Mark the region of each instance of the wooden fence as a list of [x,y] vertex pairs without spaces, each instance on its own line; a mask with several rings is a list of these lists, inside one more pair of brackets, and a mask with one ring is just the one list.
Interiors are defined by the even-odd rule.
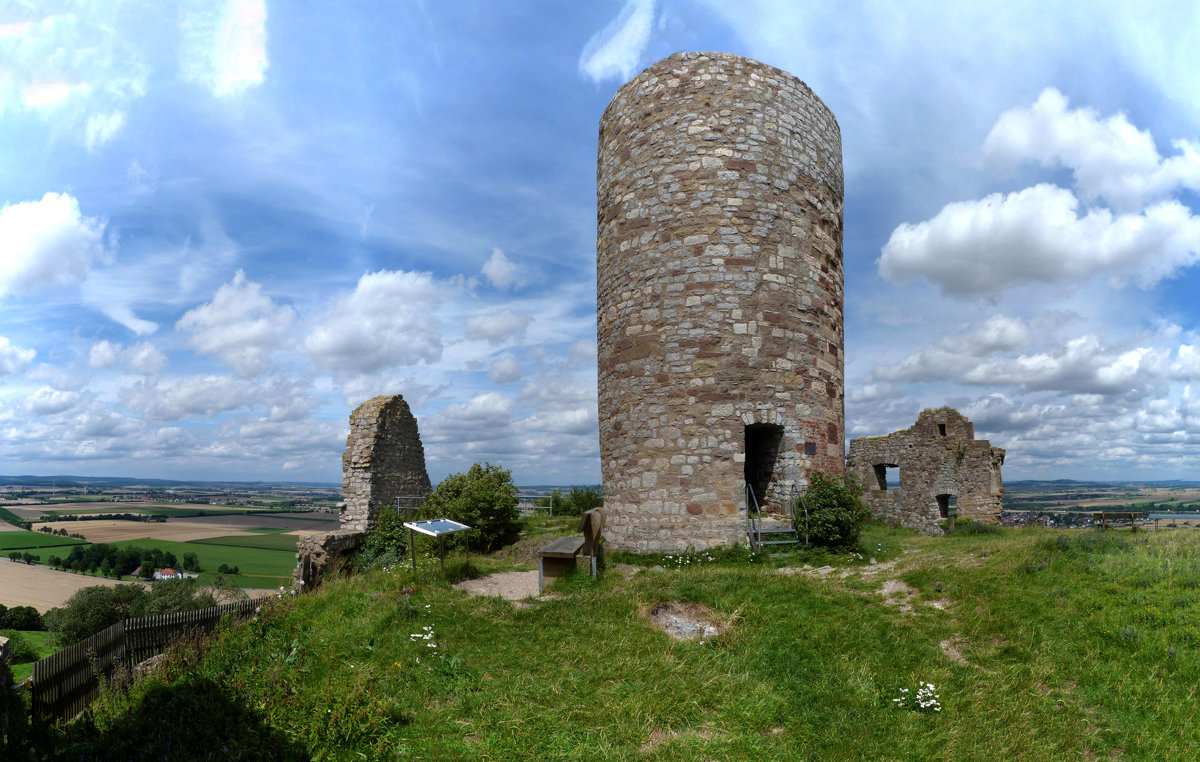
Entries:
[[254,610],[260,601],[248,600],[204,609],[129,619],[118,622],[101,632],[35,663],[33,669],[31,696],[33,713],[38,716],[71,717],[83,710],[99,691],[101,676],[108,676],[117,663],[132,666],[163,651],[172,640],[196,631],[211,632],[225,614],[230,613],[240,616]]

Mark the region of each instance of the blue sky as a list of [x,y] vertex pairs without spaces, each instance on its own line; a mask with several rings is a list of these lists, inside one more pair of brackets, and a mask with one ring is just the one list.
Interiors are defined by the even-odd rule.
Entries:
[[1200,277],[1200,38],[1200,11],[1194,3],[929,2],[824,4],[765,0],[630,0],[626,2],[403,2],[308,4],[247,0],[0,3],[0,472],[186,478],[338,481],[349,410],[376,393],[403,393],[418,416],[432,479],[486,460],[511,468],[520,483],[599,482],[595,378],[595,165],[598,119],[617,88],[647,65],[678,50],[716,50],[751,56],[806,80],[840,120],[845,166],[846,378],[848,436],[881,434],[910,425],[923,407],[953,404],[975,421],[977,434],[1008,450],[1005,478],[1200,478]]

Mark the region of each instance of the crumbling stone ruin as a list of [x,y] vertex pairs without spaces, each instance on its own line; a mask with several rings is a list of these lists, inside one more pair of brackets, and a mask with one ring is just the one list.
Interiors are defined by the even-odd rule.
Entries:
[[[866,487],[863,499],[876,517],[888,522],[915,529],[928,534],[941,534],[940,524],[948,517],[952,505],[956,507],[958,517],[991,524],[1000,523],[1002,485],[1001,470],[1005,455],[1005,449],[992,447],[988,440],[974,440],[974,425],[955,409],[945,407],[935,410],[925,409],[911,428],[884,436],[857,438],[850,442],[848,468]],[[889,468],[898,471],[899,489],[888,484]]]
[[350,416],[350,431],[343,456],[343,493],[344,505],[340,519],[341,529],[365,531],[372,527],[381,508],[395,509],[398,496],[426,496],[432,491],[416,420],[401,395],[375,397],[361,404]]
[[619,89],[600,120],[598,167],[598,376],[600,439],[608,541],[612,548],[648,553],[744,542],[748,483],[760,504],[783,505],[814,468],[842,474],[844,463],[842,204],[843,190],[840,131],[833,114],[802,81],[785,72],[749,59],[721,53],[680,53],[656,63]]
[[293,578],[310,588],[343,559],[362,545],[381,510],[396,510],[398,497],[424,497],[432,491],[416,420],[401,395],[375,397],[363,403],[351,413],[349,433],[343,457],[343,501],[338,531],[307,536],[301,542],[297,553],[298,563]]

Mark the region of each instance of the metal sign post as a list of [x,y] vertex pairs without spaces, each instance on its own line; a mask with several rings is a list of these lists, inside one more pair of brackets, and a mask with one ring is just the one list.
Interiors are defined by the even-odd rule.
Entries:
[[[471,527],[449,519],[442,518],[411,522],[405,522],[404,526],[410,529],[410,543],[412,550],[413,570],[416,571],[415,532],[438,538],[439,542],[439,551],[442,571],[444,572],[444,558],[445,552],[444,537],[449,534],[470,531]],[[469,540],[465,546],[469,555]]]

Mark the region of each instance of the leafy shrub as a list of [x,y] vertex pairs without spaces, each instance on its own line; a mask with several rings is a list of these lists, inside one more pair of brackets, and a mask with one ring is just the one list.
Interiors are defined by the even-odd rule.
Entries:
[[842,478],[817,470],[808,475],[808,487],[803,496],[808,509],[809,537],[815,544],[837,548],[853,547],[857,542],[862,524],[870,518],[870,511],[861,501],[862,487],[853,476]]
[[140,616],[149,594],[139,585],[118,585],[113,587],[99,586],[84,587],[74,593],[63,607],[52,609],[45,614],[46,627],[56,634],[59,645],[65,647],[91,636],[125,618]]
[[355,571],[362,572],[375,567],[395,563],[402,560],[407,550],[409,530],[404,527],[404,518],[396,512],[384,509],[379,514],[365,541],[353,559]]
[[39,660],[37,648],[19,631],[7,629],[0,631],[0,637],[6,637],[9,641],[10,662],[15,665]]
[[0,605],[0,629],[7,629],[31,631],[41,631],[46,629],[41,614],[34,608],[30,606],[17,606],[10,608]]
[[589,510],[603,506],[603,495],[602,488],[598,485],[582,487],[572,486],[565,494],[561,488],[555,488],[550,496],[539,498],[534,502],[537,507],[552,507],[555,514],[578,516]]
[[[477,463],[471,466],[467,473],[452,474],[445,478],[425,500],[421,513],[428,518],[448,518],[472,527],[469,538],[471,547],[484,552],[489,552],[514,539],[519,529],[519,517],[517,509],[517,489],[511,478],[511,472],[489,463],[481,465]],[[454,535],[454,543],[458,542],[459,535]]]

